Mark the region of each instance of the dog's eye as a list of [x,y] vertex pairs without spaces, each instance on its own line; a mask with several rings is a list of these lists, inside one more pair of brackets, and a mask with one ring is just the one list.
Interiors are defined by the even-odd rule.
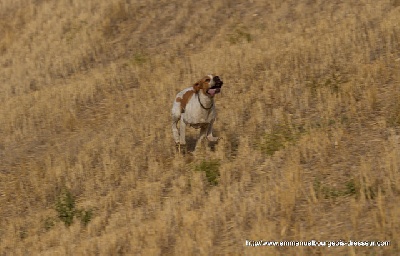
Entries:
[[209,78],[204,81],[209,82],[211,81],[211,80]]

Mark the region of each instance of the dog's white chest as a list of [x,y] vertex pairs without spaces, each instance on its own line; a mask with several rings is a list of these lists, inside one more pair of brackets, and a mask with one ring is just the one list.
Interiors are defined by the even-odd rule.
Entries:
[[210,123],[215,117],[215,109],[213,106],[211,109],[207,110],[199,107],[194,100],[190,101],[186,107],[185,113],[182,114],[183,121],[188,124],[201,124]]

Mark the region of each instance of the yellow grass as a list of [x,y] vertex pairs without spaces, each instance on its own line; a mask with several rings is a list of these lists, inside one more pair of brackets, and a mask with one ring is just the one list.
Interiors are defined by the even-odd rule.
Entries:
[[[305,0],[235,1],[182,1],[64,0],[52,1],[2,0],[0,8],[0,255],[207,255],[211,254],[244,255],[396,255],[400,253],[400,105],[399,101],[400,61],[400,3],[392,0],[310,1]],[[225,138],[213,148],[192,156],[175,156],[170,121],[170,109],[176,93],[211,71],[224,79],[223,92],[216,97],[218,112],[214,133]],[[306,240],[391,240],[390,247],[245,247],[246,240]],[[72,226],[66,226],[57,216],[56,205],[64,191],[69,191],[76,200],[75,209],[94,213],[85,225],[76,214]],[[217,185],[211,185],[203,170],[215,161],[218,170]],[[193,147],[198,130],[188,130],[189,149]]]

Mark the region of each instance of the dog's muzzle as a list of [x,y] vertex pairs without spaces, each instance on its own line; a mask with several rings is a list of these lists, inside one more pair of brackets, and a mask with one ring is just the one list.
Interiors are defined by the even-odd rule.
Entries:
[[207,93],[212,96],[213,96],[218,93],[220,93],[222,85],[223,85],[223,81],[217,76],[216,75],[213,79],[215,83],[214,85],[207,90]]

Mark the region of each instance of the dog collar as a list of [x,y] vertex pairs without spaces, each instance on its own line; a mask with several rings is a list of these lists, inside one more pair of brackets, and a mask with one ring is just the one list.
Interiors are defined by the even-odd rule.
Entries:
[[209,108],[203,107],[205,106],[201,103],[200,98],[200,97],[199,93],[197,93],[198,99],[199,102],[202,108],[206,110],[210,110],[213,106],[214,102],[212,102],[211,106]]

